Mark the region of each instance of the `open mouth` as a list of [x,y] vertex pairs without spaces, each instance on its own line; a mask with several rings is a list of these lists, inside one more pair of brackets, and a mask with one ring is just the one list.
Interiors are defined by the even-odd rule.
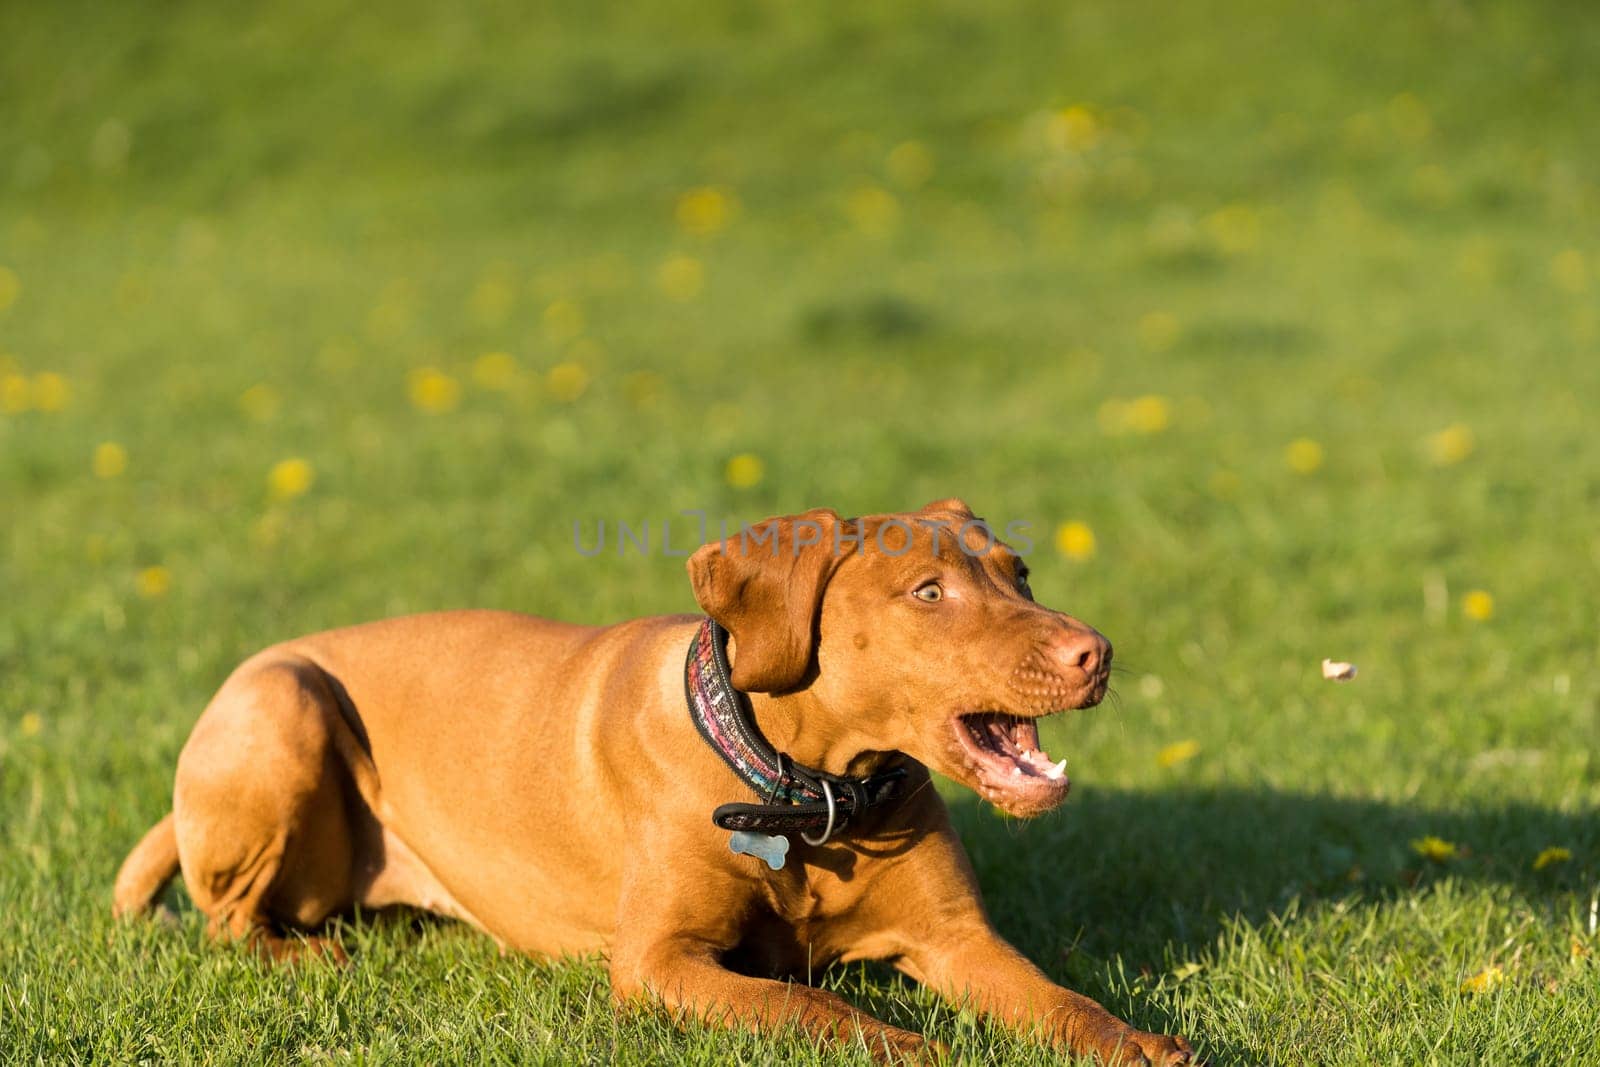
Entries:
[[1018,815],[1037,814],[1054,806],[1064,799],[1071,785],[1065,772],[1066,760],[1055,761],[1040,748],[1037,720],[996,712],[980,712],[956,716],[953,724],[959,744],[977,779],[974,784],[978,791],[998,807]]

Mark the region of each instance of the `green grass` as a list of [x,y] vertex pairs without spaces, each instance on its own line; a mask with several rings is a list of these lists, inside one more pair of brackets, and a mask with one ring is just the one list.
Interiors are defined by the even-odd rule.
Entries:
[[[786,5],[276,5],[269,19],[217,5],[10,4],[0,16],[0,472],[0,1061],[773,1062],[769,1042],[611,1015],[603,966],[501,958],[486,939],[454,924],[358,921],[353,968],[276,970],[206,944],[181,890],[179,931],[111,923],[108,885],[126,849],[167,807],[175,756],[200,708],[234,662],[281,637],[398,612],[483,605],[593,622],[693,608],[680,560],[575,554],[572,522],[660,520],[688,507],[741,520],[823,504],[851,513],[899,509],[958,493],[995,521],[1032,521],[1036,594],[1100,626],[1118,646],[1118,698],[1051,727],[1078,785],[1065,809],[1033,825],[1010,824],[949,791],[997,923],[1056,975],[1145,1028],[1186,1031],[1216,1063],[1592,1063],[1600,996],[1600,755],[1600,445],[1593,430],[1600,387],[1600,18],[1575,3]],[[823,977],[884,1016],[949,1040],[966,1062],[1047,1063],[1046,1054],[947,1010],[884,971],[852,967]],[[709,184],[738,206],[718,232],[692,235],[676,219],[681,195]],[[406,384],[418,367],[435,367],[461,388],[451,411],[418,412]],[[309,492],[274,502],[267,472],[293,456],[315,469]],[[1459,424],[1476,445],[1460,463],[1433,463],[1427,438]],[[1052,530],[1072,518],[1094,528],[1091,560],[1057,553]],[[477,385],[474,360],[499,349],[517,360],[508,389]],[[700,264],[700,291],[663,291],[661,265],[677,256]],[[746,451],[764,461],[759,485],[731,488],[725,464]],[[1296,474],[1284,452],[1299,437],[1322,445],[1321,467]],[[91,457],[103,441],[126,449],[126,471],[97,479]],[[1410,848],[1431,833],[1464,853],[1434,864]],[[1352,685],[1320,680],[1324,655],[1361,665]],[[1143,395],[1147,431],[1117,432],[1125,403]],[[240,409],[256,385],[281,401],[269,419]],[[799,1064],[843,1060],[792,1043],[780,1055]],[[1462,612],[1471,589],[1495,598],[1485,622]],[[1505,980],[1474,995],[1461,982],[1492,966]],[[1199,754],[1167,767],[1157,753],[1187,740]],[[164,595],[141,595],[141,572],[168,574]],[[1548,846],[1570,848],[1570,861],[1532,870]]]

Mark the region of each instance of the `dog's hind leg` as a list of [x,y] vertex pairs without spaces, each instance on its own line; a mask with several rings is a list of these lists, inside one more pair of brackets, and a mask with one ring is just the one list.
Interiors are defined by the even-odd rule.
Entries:
[[348,728],[321,669],[298,657],[268,653],[246,663],[225,683],[200,720],[179,759],[174,798],[174,814],[179,861],[192,899],[209,920],[207,930],[213,937],[246,941],[276,960],[314,954],[343,958],[343,951],[332,939],[284,937],[282,930],[309,931],[353,905],[354,872],[357,862],[353,818],[370,818],[349,766]]

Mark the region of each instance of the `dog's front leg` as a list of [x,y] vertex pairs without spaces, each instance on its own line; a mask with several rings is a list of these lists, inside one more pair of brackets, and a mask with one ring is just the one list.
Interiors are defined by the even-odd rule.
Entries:
[[1019,1030],[1030,1032],[1077,1056],[1092,1056],[1109,1067],[1172,1067],[1193,1062],[1186,1040],[1137,1030],[1089,998],[1053,983],[1045,974],[994,930],[984,911],[974,870],[935,791],[919,789],[898,812],[899,828],[916,828],[916,845],[895,863],[859,872],[856,885],[865,902],[882,901],[884,906],[857,908],[853,928],[843,935],[861,948],[860,957],[891,958],[899,969],[952,1001]]
[[947,998],[1015,1028],[1036,1033],[1076,1055],[1092,1055],[1105,1065],[1171,1067],[1193,1062],[1189,1046],[1185,1039],[1135,1030],[1091,999],[1055,984],[1015,948],[998,936],[979,913],[935,931],[932,927],[906,946],[899,967]]
[[818,1041],[836,1044],[859,1044],[882,1061],[921,1059],[936,1047],[920,1035],[892,1027],[855,1008],[838,995],[802,984],[742,975],[723,966],[723,954],[741,943],[749,914],[760,908],[758,883],[735,868],[685,863],[684,856],[693,855],[692,841],[646,835],[660,851],[640,856],[628,874],[619,901],[618,922],[609,954],[613,998],[619,1006],[658,1003],[672,1012],[724,1027],[742,1027],[768,1033],[795,1026]]
[[936,1049],[920,1035],[892,1027],[860,1011],[835,994],[797,983],[749,977],[724,968],[711,945],[676,935],[643,944],[615,946],[610,969],[614,997],[619,1005],[655,1002],[713,1025],[750,1028],[766,1034],[795,1026],[819,1041],[834,1044],[859,1044],[881,1062],[921,1061]]

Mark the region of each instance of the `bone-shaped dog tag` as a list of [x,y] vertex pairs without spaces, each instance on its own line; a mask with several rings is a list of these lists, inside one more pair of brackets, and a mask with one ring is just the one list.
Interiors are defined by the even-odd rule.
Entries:
[[790,843],[787,837],[738,830],[730,835],[729,843],[731,851],[736,854],[747,854],[762,860],[774,871],[784,868]]

